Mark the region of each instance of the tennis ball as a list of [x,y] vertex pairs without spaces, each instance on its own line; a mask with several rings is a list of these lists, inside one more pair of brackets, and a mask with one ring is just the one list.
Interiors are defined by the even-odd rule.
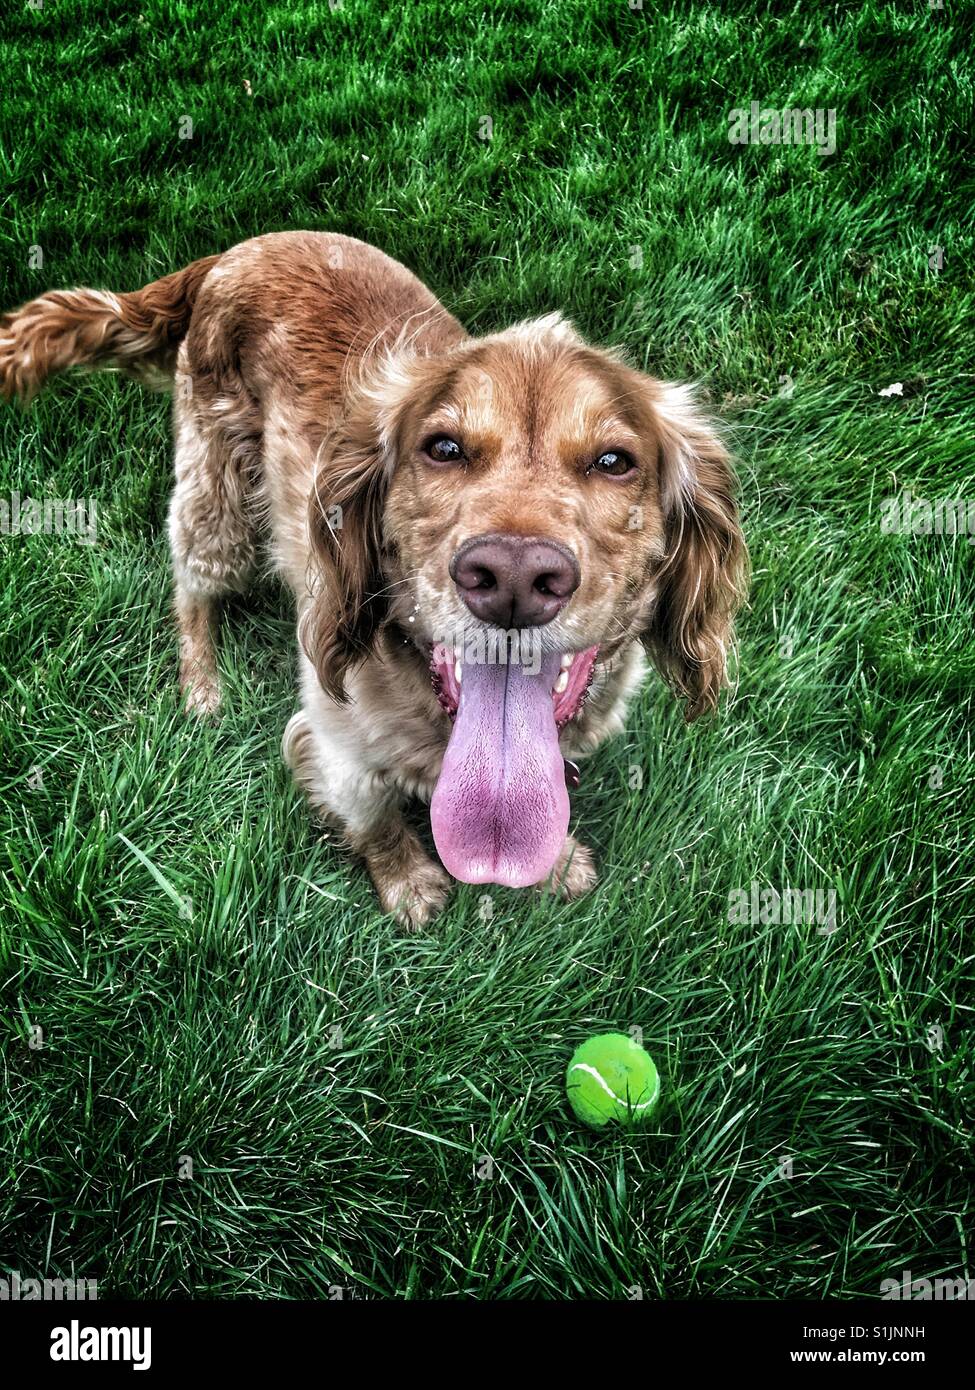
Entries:
[[566,1086],[570,1104],[577,1117],[588,1125],[599,1128],[612,1121],[627,1126],[640,1123],[649,1117],[659,1096],[660,1082],[656,1067],[647,1052],[627,1035],[608,1033],[593,1037],[581,1044],[573,1054],[566,1073]]

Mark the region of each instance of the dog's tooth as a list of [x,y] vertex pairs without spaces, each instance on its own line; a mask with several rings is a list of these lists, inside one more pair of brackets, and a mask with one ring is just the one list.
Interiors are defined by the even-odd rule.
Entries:
[[574,659],[574,654],[570,653],[564,653],[561,658],[561,669],[564,671],[570,668]]
[[462,681],[462,665],[460,659],[455,660],[454,673],[454,678],[459,685]]
[[562,670],[555,684],[554,689],[554,694],[561,694],[566,690],[568,683],[568,670]]

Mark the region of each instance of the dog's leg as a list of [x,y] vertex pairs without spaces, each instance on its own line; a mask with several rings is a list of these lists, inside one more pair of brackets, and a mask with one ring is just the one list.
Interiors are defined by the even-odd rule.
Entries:
[[382,905],[406,929],[415,930],[427,924],[443,907],[449,894],[451,881],[445,871],[430,858],[416,834],[406,823],[400,808],[371,830],[358,834],[346,833],[346,838],[353,851],[362,857],[366,864]]
[[553,872],[545,886],[557,895],[566,899],[573,899],[592,889],[599,880],[592,851],[586,846],[579,843],[572,835],[568,835]]
[[354,739],[321,731],[302,709],[291,718],[283,738],[282,751],[298,785],[304,789],[317,816],[340,829],[348,846],[364,859],[382,906],[405,928],[415,930],[429,922],[444,905],[452,883],[445,871],[429,856],[415,832],[405,822],[402,796],[382,774],[367,766],[357,754],[358,746]]
[[202,717],[216,713],[219,709],[221,697],[219,679],[216,662],[215,637],[218,618],[217,600],[213,597],[196,594],[189,590],[177,575],[174,605],[179,629],[180,659],[179,680],[187,711]]
[[249,432],[251,420],[239,421],[226,409],[205,411],[203,401],[194,400],[188,373],[177,372],[174,410],[176,483],[169,508],[169,535],[175,586],[174,602],[180,637],[180,683],[188,710],[201,716],[215,713],[221,701],[214,642],[221,596],[245,590],[256,556],[255,524],[248,507],[249,473],[260,445]]

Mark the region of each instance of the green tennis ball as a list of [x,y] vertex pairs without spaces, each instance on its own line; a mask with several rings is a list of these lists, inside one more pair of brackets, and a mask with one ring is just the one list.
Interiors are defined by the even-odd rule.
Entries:
[[660,1083],[656,1068],[648,1053],[628,1036],[616,1032],[593,1037],[581,1044],[573,1054],[566,1073],[566,1086],[570,1104],[577,1117],[585,1123],[597,1128],[613,1122],[626,1126],[638,1125],[650,1117],[659,1095]]

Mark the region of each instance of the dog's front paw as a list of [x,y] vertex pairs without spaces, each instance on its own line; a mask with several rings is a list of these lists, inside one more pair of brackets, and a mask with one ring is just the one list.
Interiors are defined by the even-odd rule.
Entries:
[[415,860],[400,874],[393,875],[380,882],[376,879],[376,888],[382,905],[406,931],[414,931],[426,926],[443,908],[451,889],[452,881],[445,871],[425,855],[423,861]]
[[196,675],[193,679],[184,683],[182,687],[184,698],[184,707],[187,713],[200,718],[208,718],[218,714],[221,706],[221,690],[218,680],[202,675]]
[[598,874],[592,852],[588,847],[579,843],[570,834],[566,840],[552,874],[543,887],[567,900],[576,898],[592,889],[598,881]]
[[205,719],[218,713],[221,703],[221,690],[218,674],[211,650],[188,637],[184,637],[181,642],[179,687],[183,696],[185,712]]
[[361,837],[349,837],[353,846],[364,858],[383,909],[392,914],[404,929],[414,931],[428,924],[444,906],[453,882],[444,869],[431,858],[416,835],[398,816],[393,816],[382,829]]

